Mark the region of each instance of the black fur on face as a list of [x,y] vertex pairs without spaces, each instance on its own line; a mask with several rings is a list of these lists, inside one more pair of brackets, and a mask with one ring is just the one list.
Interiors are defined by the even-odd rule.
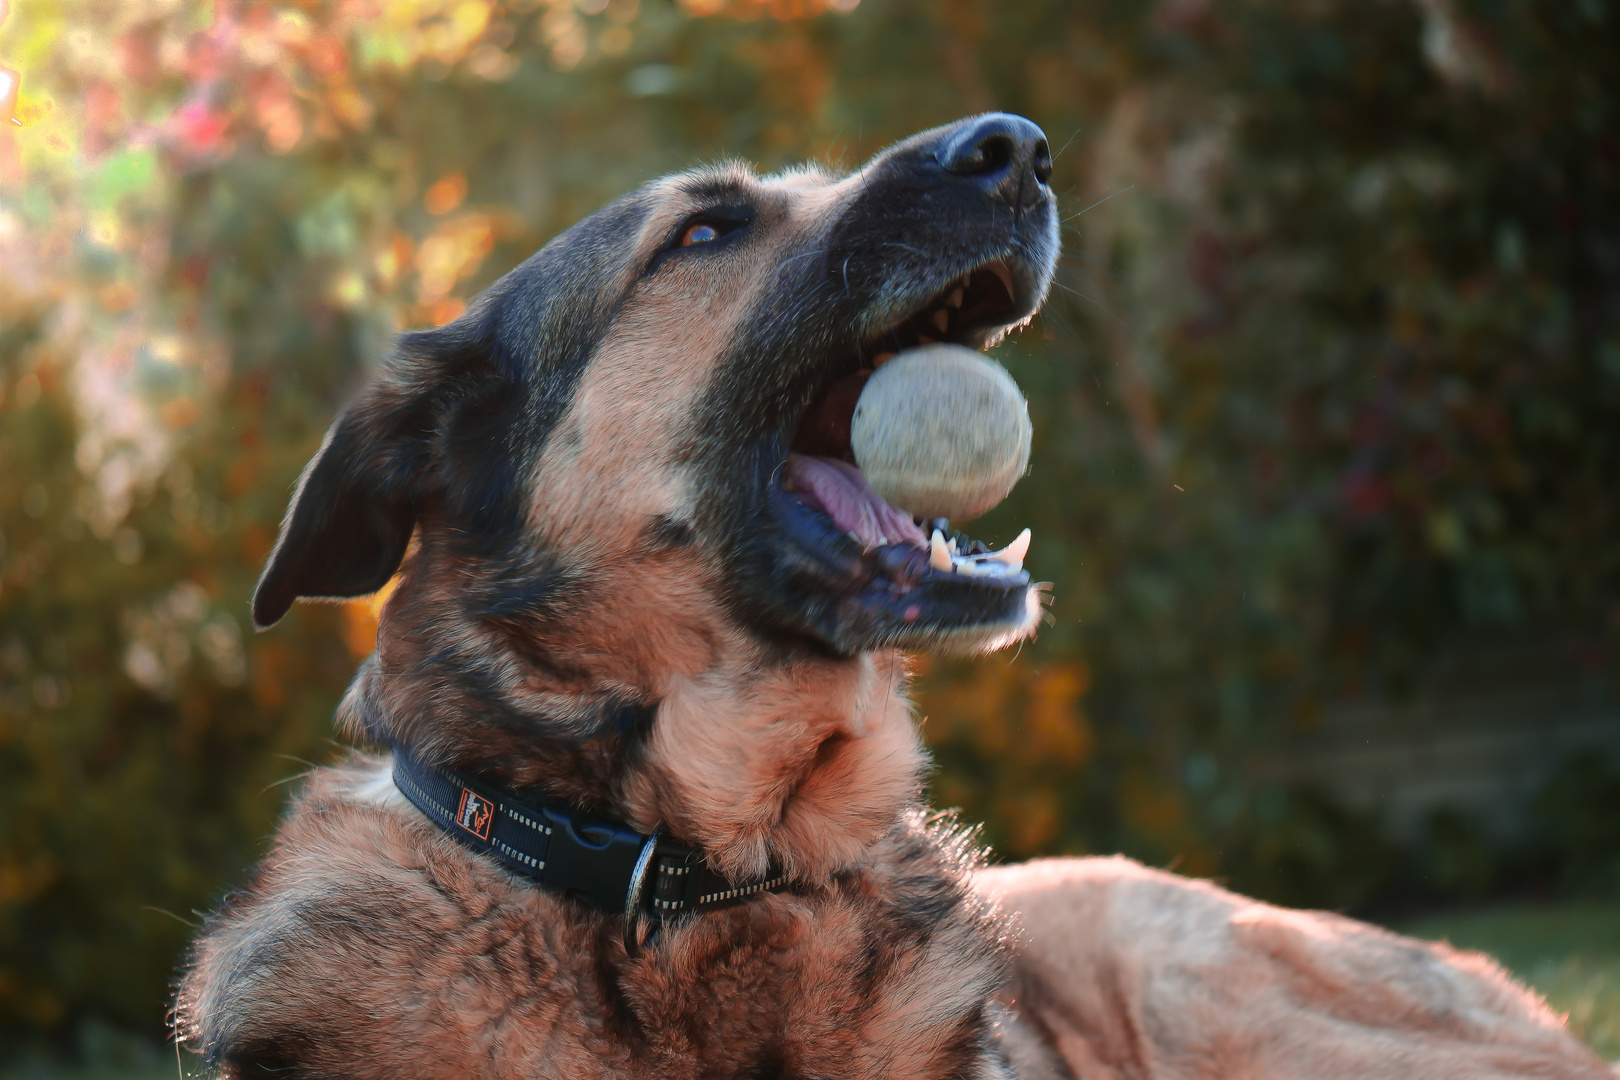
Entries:
[[[342,598],[375,592],[399,569],[413,535],[417,543],[384,614],[378,650],[347,703],[350,720],[381,741],[444,742],[440,760],[467,759],[450,741],[517,750],[534,735],[572,740],[621,727],[632,744],[670,677],[709,669],[727,639],[739,634],[767,650],[841,657],[894,646],[973,650],[992,648],[1028,634],[1040,609],[1027,576],[967,579],[919,568],[916,548],[862,550],[780,486],[779,473],[807,407],[832,381],[868,365],[875,354],[917,343],[918,327],[953,286],[966,287],[945,339],[980,348],[1032,315],[1044,297],[1058,249],[1044,138],[1026,120],[991,115],[917,135],[843,178],[810,169],[761,178],[734,164],[658,180],[574,226],[488,289],[452,324],[402,336],[393,357],[338,419],[303,477],[253,601],[255,624],[272,625],[297,597]],[[608,760],[580,771],[616,772]]]

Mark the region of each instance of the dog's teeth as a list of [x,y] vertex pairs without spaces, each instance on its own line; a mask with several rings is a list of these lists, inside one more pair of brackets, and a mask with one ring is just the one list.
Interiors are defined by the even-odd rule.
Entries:
[[948,331],[949,321],[949,315],[945,309],[941,308],[936,310],[933,314],[932,319],[933,324],[942,335]]
[[948,549],[952,556],[955,556],[959,554],[959,548],[957,539],[952,536],[947,542]]
[[965,290],[962,286],[958,286],[952,290],[946,302],[947,306],[954,309],[959,309],[962,307],[965,294]]
[[846,531],[846,536],[855,543],[865,548],[865,544],[862,539],[854,530]]
[[932,534],[930,541],[929,564],[932,569],[943,572],[953,572],[953,563],[942,533],[936,529]]
[[1031,532],[1030,528],[1026,528],[1005,548],[988,556],[991,560],[1011,566],[1016,564],[1020,567],[1028,552],[1031,540]]

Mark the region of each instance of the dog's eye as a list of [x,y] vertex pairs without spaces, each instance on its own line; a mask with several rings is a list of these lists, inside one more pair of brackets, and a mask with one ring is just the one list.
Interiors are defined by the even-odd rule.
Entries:
[[697,223],[688,227],[683,233],[678,245],[684,247],[713,241],[719,238],[721,233],[714,225],[707,223]]
[[683,249],[706,245],[723,246],[742,236],[754,219],[754,209],[744,206],[722,206],[707,208],[689,217],[680,227],[668,244],[650,262],[647,269],[649,273],[656,271],[671,257],[679,257]]

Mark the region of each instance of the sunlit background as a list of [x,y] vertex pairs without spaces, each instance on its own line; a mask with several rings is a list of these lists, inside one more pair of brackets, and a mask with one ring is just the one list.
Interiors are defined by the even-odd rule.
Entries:
[[647,178],[716,157],[742,156],[768,169],[811,158],[848,167],[909,132],[993,107],[1033,117],[1055,148],[1066,252],[1051,305],[997,354],[1028,393],[1037,434],[1031,475],[975,532],[997,543],[1032,525],[1031,570],[1054,583],[1053,624],[1015,656],[924,666],[919,698],[938,761],[933,797],[981,821],[999,857],[1120,851],[1283,903],[1331,907],[1493,951],[1541,989],[1604,1054],[1620,1055],[1620,23],[1612,0],[1094,0],[437,0],[305,3],[0,0],[0,1064],[175,1072],[160,1045],[169,984],[195,922],[265,849],[290,777],[332,756],[331,710],[375,632],[375,602],[301,608],[269,634],[252,634],[245,604],[294,480],[336,408],[383,354],[394,331],[449,321],[479,289],[570,223]]

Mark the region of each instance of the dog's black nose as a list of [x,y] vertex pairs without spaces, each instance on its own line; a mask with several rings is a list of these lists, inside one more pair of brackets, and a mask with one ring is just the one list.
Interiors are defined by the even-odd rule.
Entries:
[[1030,205],[1042,197],[1052,169],[1051,153],[1044,132],[1029,120],[1012,114],[992,113],[965,120],[945,133],[936,154],[939,164],[948,172],[975,180],[993,199],[1013,207]]

